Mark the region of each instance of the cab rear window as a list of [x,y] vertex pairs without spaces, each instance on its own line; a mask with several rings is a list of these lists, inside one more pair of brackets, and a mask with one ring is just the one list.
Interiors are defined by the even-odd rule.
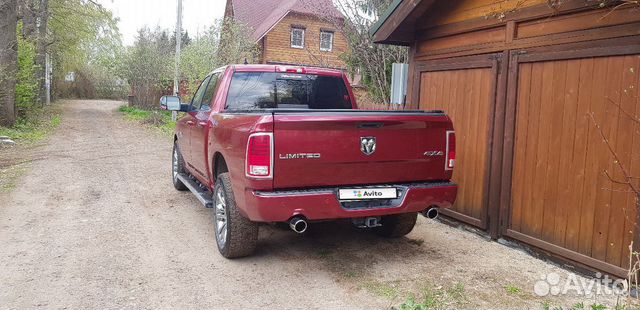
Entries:
[[251,72],[237,72],[233,75],[227,98],[227,110],[285,109],[352,109],[352,104],[346,86],[342,78],[336,77],[306,74]]

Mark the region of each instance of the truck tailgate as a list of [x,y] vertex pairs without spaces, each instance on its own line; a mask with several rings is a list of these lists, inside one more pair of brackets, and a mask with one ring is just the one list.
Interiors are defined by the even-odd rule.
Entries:
[[[451,170],[445,170],[446,132],[453,129],[450,119],[442,113],[408,112],[349,111],[316,112],[308,113],[274,112],[274,189],[345,186],[402,183],[424,181],[446,180],[451,178]],[[365,147],[361,146],[363,142],[370,143]]]

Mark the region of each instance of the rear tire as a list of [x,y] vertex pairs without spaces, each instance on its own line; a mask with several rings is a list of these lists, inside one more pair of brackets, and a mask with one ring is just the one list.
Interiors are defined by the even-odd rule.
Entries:
[[177,141],[175,141],[173,146],[172,163],[172,182],[176,190],[181,191],[185,191],[188,189],[183,182],[178,179],[178,174],[185,174],[184,165],[184,161],[178,146]]
[[407,213],[403,214],[391,215],[382,217],[381,222],[382,226],[374,228],[374,232],[380,236],[390,238],[396,238],[404,236],[410,233],[413,229],[416,223],[417,219],[417,213]]
[[256,249],[258,237],[258,224],[249,220],[242,215],[237,207],[232,189],[229,173],[223,173],[218,176],[214,189],[214,225],[217,245],[222,256],[226,258],[237,258],[251,255]]

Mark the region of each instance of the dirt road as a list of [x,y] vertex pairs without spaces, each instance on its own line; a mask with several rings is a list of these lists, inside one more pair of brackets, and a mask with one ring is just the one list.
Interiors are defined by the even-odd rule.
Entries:
[[[403,302],[411,292],[419,296],[436,296],[442,304],[457,307],[487,306],[540,308],[543,301],[565,306],[584,299],[568,296],[556,300],[533,296],[533,286],[543,273],[563,271],[526,254],[483,239],[476,235],[423,219],[409,237],[394,241],[384,240],[346,225],[333,223],[317,225],[313,234],[303,237],[268,226],[261,228],[259,250],[254,257],[237,260],[226,260],[217,253],[212,226],[212,212],[203,208],[189,193],[175,192],[170,182],[170,162],[171,142],[168,138],[126,120],[116,111],[119,102],[73,101],[65,104],[62,124],[45,146],[38,150],[40,160],[34,163],[12,192],[0,197],[0,308],[252,308],[272,309],[293,308],[386,308]],[[520,290],[507,290],[510,285]]]

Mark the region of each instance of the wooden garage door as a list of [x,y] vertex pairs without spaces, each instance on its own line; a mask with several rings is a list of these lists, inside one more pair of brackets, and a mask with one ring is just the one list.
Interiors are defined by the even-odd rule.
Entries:
[[[637,219],[636,198],[625,185],[612,182],[625,180],[613,152],[617,154],[619,162],[635,176],[640,176],[640,125],[632,119],[640,116],[640,100],[637,92],[640,87],[640,54],[606,55],[607,48],[593,50],[542,54],[529,53],[525,56],[514,56],[510,66],[517,66],[514,77],[509,79],[515,84],[515,136],[512,172],[509,230],[507,234],[594,267],[623,276],[629,260],[629,246],[638,232],[635,225]],[[608,49],[623,54],[625,49]],[[626,46],[626,52],[639,48]]]
[[496,57],[482,56],[449,60],[445,62],[437,62],[423,63],[418,67],[419,94],[418,101],[420,110],[444,110],[452,119],[456,133],[457,158],[453,176],[453,180],[460,186],[456,202],[453,208],[445,214],[483,229],[487,229],[487,205],[490,156],[489,144],[492,128],[492,112],[494,107],[497,76],[497,67]]

